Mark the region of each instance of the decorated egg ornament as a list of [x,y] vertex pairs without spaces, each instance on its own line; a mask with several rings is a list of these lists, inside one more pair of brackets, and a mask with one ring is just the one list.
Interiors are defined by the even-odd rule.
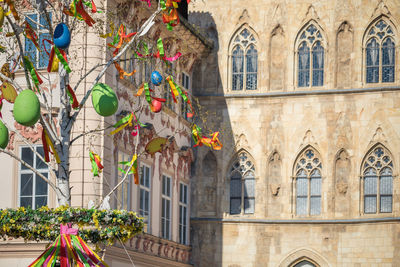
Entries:
[[9,139],[9,133],[7,128],[0,120],[0,148],[5,149],[7,147]]
[[92,93],[92,103],[94,108],[98,114],[104,117],[113,115],[117,110],[118,108],[118,100],[116,95],[114,91],[106,84],[102,83],[99,83],[94,86]]
[[161,84],[162,80],[162,78],[161,74],[157,71],[153,71],[151,75],[151,82],[155,85],[157,86]]
[[19,94],[16,98],[14,103],[13,114],[16,121],[20,124],[26,126],[33,126],[38,120],[40,116],[40,103],[38,98],[32,90],[26,89]]
[[152,102],[152,111],[156,113],[160,112],[162,108],[162,102],[155,99],[153,99]]
[[57,25],[54,31],[54,44],[59,48],[64,49],[68,48],[69,44],[70,44],[71,38],[70,32],[66,24],[62,23],[61,23]]

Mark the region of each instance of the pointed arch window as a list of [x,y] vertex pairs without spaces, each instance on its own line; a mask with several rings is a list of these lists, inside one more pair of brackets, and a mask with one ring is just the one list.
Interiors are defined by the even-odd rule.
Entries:
[[295,177],[296,215],[319,215],[321,212],[321,198],[322,176],[321,177],[322,164],[318,155],[313,148],[309,147],[299,156],[297,161],[295,165]]
[[323,37],[320,31],[315,25],[311,24],[302,31],[298,40],[297,52],[298,68],[298,82],[297,80],[298,87],[321,86],[323,86],[324,80],[324,54]]
[[238,33],[235,37],[233,42],[232,59],[232,64],[231,68],[232,72],[232,90],[236,91],[245,89],[248,90],[256,90],[257,88],[258,57],[258,54],[256,46],[256,40],[253,34],[246,28]]
[[234,160],[229,172],[230,182],[230,214],[250,214],[254,213],[255,207],[255,168],[253,163],[246,152],[240,152],[237,158]]
[[395,74],[395,44],[394,33],[391,26],[382,19],[376,22],[369,27],[365,45],[366,65],[366,83],[381,83],[394,82]]
[[383,146],[379,145],[370,151],[364,160],[362,167],[362,173],[364,213],[388,213],[392,212],[393,188],[393,162],[390,153]]

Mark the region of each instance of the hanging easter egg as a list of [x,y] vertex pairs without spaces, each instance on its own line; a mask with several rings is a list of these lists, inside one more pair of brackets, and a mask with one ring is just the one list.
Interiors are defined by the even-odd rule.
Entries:
[[156,113],[160,112],[162,108],[162,102],[158,101],[157,99],[153,99],[152,101],[151,110]]
[[54,44],[59,48],[64,49],[68,48],[69,44],[70,44],[71,38],[70,32],[66,24],[62,23],[61,23],[57,25],[54,31]]
[[[14,80],[15,76],[15,74],[10,71],[10,64],[8,63],[4,63],[0,71],[2,74],[11,79]],[[1,77],[0,76],[0,81],[4,82],[3,81],[5,80]]]
[[7,83],[9,82],[5,82],[0,86],[1,92],[2,90],[2,95],[4,99],[11,103],[14,103],[17,96],[18,95],[15,89],[12,85],[13,84]]
[[0,6],[0,27],[2,27],[4,22],[4,17],[5,13],[4,15],[4,10],[2,6]]
[[32,90],[26,89],[19,94],[16,98],[14,103],[13,112],[14,117],[17,122],[22,125],[27,126],[32,126],[39,120],[40,114],[40,105],[39,100],[35,93]]
[[161,84],[162,80],[162,75],[157,71],[153,71],[151,75],[151,82],[155,85],[157,86]]
[[167,138],[159,137],[153,139],[146,144],[145,151],[151,155],[153,155],[157,152],[159,152],[161,153],[163,149],[166,145],[168,140]]
[[94,108],[98,114],[104,117],[112,115],[117,111],[118,107],[118,100],[116,95],[114,91],[106,84],[102,83],[99,83],[94,86],[91,96],[92,96],[92,103]]
[[0,120],[0,148],[5,149],[7,147],[9,140],[9,133],[7,128]]

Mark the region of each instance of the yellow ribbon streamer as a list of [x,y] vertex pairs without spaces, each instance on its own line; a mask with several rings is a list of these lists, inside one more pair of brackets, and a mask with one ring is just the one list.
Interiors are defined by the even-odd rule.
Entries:
[[111,132],[110,135],[113,135],[117,133],[129,125],[130,126],[132,126],[133,115],[131,113],[131,116],[130,116],[128,121],[120,126],[116,129]]
[[61,162],[58,154],[54,147],[54,146],[48,135],[46,130],[44,129],[43,129],[45,133],[45,137],[46,141],[50,146],[56,159],[57,164],[61,164],[59,163]]

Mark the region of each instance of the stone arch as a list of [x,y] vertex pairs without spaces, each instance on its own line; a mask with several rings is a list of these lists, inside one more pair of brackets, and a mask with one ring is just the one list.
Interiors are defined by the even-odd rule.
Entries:
[[318,267],[330,267],[330,265],[326,259],[321,255],[317,252],[313,250],[307,248],[307,249],[302,248],[291,252],[282,260],[278,266],[281,267],[286,267],[290,266],[291,267],[300,262],[306,260],[312,263]]
[[396,162],[394,158],[393,154],[389,148],[381,142],[376,142],[368,147],[368,149],[366,149],[366,151],[363,155],[360,166],[359,172],[361,175],[364,167],[364,163],[367,159],[368,155],[376,148],[380,146],[384,149],[385,149],[386,153],[390,156],[392,163],[393,161],[393,166],[392,168],[394,172],[396,168],[395,167],[397,163]]
[[296,169],[296,164],[299,159],[302,155],[307,149],[311,149],[315,151],[320,159],[321,162],[325,162],[324,161],[321,154],[318,149],[314,146],[310,144],[306,144],[308,145],[304,145],[295,155],[295,156],[292,167],[292,171],[293,175],[295,175]]
[[343,21],[339,27],[336,34],[336,57],[335,86],[339,88],[348,88],[351,86],[352,78],[352,62],[351,55],[353,51],[354,40],[353,35],[354,35],[353,28],[348,21]]
[[285,90],[286,71],[287,53],[287,49],[285,49],[285,35],[282,26],[278,24],[272,31],[270,40],[269,49],[269,90]]

